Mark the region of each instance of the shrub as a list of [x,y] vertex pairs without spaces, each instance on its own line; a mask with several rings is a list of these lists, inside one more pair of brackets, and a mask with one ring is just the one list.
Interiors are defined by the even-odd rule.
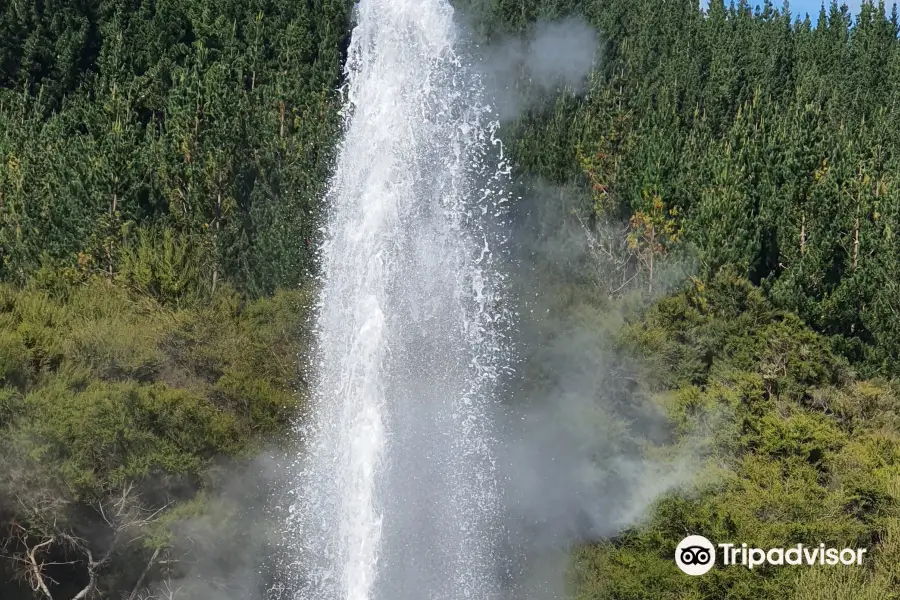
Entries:
[[[679,294],[662,300],[622,329],[620,344],[635,356],[647,359],[677,439],[704,435],[709,443],[696,445],[696,460],[706,465],[693,486],[661,498],[645,522],[612,541],[578,548],[572,561],[572,589],[578,599],[761,598],[890,598],[900,577],[897,565],[900,486],[900,400],[894,382],[854,381],[844,362],[833,355],[828,344],[793,315],[774,310],[750,283],[723,271],[706,285],[696,280]],[[715,543],[729,541],[766,548],[802,543],[868,548],[870,557],[863,569],[764,567],[752,570],[718,566],[702,577],[684,577],[674,563],[674,547],[688,533],[704,535]]]

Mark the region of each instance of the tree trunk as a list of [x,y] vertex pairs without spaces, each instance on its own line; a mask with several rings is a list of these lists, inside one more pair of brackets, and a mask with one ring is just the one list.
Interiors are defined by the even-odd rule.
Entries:
[[854,229],[853,255],[852,260],[852,267],[853,271],[856,271],[858,266],[859,246],[860,218],[860,214],[861,192],[858,191],[856,198],[856,215]]
[[[221,210],[222,202],[222,195],[220,190],[217,195],[215,219],[215,223],[214,228],[217,236],[220,229]],[[214,260],[214,270],[212,280],[211,293],[215,293],[216,288],[219,275],[218,272],[218,265],[217,260]]]
[[800,241],[800,253],[801,257],[804,255],[805,251],[806,238],[805,223],[805,214],[803,214],[801,222]]
[[[111,254],[113,242],[111,239],[106,246],[107,272],[108,276],[111,278],[114,274],[112,257]],[[114,219],[117,208],[117,194],[113,193],[109,212],[110,216]]]

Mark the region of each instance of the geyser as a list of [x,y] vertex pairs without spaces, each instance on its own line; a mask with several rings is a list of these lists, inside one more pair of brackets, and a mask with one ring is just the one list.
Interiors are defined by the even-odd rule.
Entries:
[[495,441],[491,417],[501,376],[510,360],[504,331],[508,322],[500,296],[504,280],[495,265],[500,240],[495,236],[507,202],[500,181],[508,174],[494,132],[498,126],[473,69],[465,57],[449,3],[444,0],[360,0],[346,66],[345,130],[327,197],[328,218],[321,258],[323,277],[317,316],[314,391],[309,420],[297,427],[305,446],[294,477],[284,570],[289,598],[315,600],[493,599],[501,596],[503,530],[500,487],[494,462]]

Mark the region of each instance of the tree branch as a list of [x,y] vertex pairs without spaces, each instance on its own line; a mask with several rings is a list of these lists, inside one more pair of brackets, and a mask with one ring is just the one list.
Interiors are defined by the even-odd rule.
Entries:
[[146,566],[141,574],[127,600],[135,600],[140,589],[141,588],[146,577],[152,567],[160,552],[158,547],[154,552]]

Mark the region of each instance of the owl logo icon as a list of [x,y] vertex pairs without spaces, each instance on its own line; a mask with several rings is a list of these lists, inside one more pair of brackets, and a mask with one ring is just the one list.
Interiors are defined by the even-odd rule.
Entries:
[[698,576],[706,573],[714,566],[715,560],[715,549],[712,543],[707,538],[697,535],[692,535],[683,539],[678,545],[675,552],[675,561],[678,567],[685,573],[692,576]]

